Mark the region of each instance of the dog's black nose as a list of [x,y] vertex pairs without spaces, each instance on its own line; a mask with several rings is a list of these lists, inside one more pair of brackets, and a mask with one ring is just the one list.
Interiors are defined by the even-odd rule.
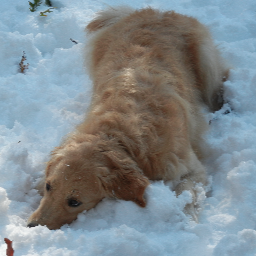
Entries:
[[28,224],[27,227],[31,228],[32,227],[38,226],[38,224],[34,222],[32,222]]

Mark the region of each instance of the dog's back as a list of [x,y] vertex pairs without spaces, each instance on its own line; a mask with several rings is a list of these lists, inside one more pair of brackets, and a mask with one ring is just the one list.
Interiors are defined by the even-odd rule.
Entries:
[[[89,70],[94,83],[94,95],[89,115],[86,121],[80,128],[85,130],[94,122],[94,128],[104,130],[103,133],[109,133],[118,138],[146,176],[150,179],[182,180],[175,189],[178,195],[184,190],[190,190],[196,201],[196,193],[193,188],[196,183],[206,184],[206,174],[204,168],[199,160],[203,154],[201,150],[202,136],[207,128],[207,125],[202,114],[202,108],[206,107],[212,111],[218,110],[222,105],[222,87],[223,81],[228,74],[228,69],[225,65],[215,45],[207,28],[195,19],[173,12],[162,12],[148,8],[136,12],[122,7],[101,12],[98,17],[87,26],[87,31],[93,35],[89,44],[91,54],[89,58],[90,64]],[[193,204],[187,206],[187,210],[196,220]],[[95,125],[95,119],[99,119],[98,125]],[[115,129],[121,131],[122,136]]]
[[159,11],[149,8],[134,12],[131,8],[125,7],[114,8],[98,13],[98,15],[87,27],[87,32],[97,32],[90,43],[93,47],[91,63],[91,70],[98,71],[99,62],[103,62],[104,59],[113,58],[115,66],[109,66],[109,70],[114,67],[114,71],[120,71],[125,68],[147,68],[152,74],[167,71],[166,75],[170,72],[178,77],[182,73],[183,79],[187,79],[189,84],[193,87],[197,88],[203,100],[212,111],[219,109],[222,103],[221,93],[222,91],[222,82],[228,74],[228,69],[222,59],[218,50],[213,43],[211,36],[207,28],[193,18],[178,14],[172,11],[163,13]]
[[[221,93],[223,77],[227,74],[227,70],[218,52],[206,27],[193,18],[178,14],[174,12],[162,12],[149,8],[134,12],[130,9],[121,7],[117,9],[110,9],[99,14],[87,27],[88,32],[92,32],[92,38],[89,44],[90,48],[90,73],[94,83],[94,93],[99,100],[92,103],[99,109],[100,101],[104,101],[104,108],[108,108],[107,98],[109,98],[109,108],[115,106],[125,113],[131,111],[131,105],[127,104],[129,96],[133,90],[136,97],[137,103],[138,112],[145,112],[145,102],[150,103],[151,107],[147,109],[154,117],[162,134],[170,134],[163,129],[174,130],[186,135],[189,142],[196,153],[200,157],[199,141],[207,126],[201,114],[201,109],[204,104],[212,111],[219,109],[222,103]],[[160,120],[161,116],[171,120],[164,122]],[[110,97],[110,94],[115,92],[116,96]],[[183,121],[183,126],[179,124],[179,119]],[[164,139],[170,143],[169,137]]]

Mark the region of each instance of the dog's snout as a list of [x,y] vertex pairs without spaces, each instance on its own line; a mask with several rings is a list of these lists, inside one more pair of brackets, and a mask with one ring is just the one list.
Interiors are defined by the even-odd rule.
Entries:
[[27,224],[27,227],[31,228],[32,227],[38,226],[38,223],[32,222],[31,222]]

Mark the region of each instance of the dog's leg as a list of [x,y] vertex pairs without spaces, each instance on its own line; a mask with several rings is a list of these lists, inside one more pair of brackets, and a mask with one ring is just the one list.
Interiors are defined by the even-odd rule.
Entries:
[[190,172],[181,178],[181,182],[177,185],[175,189],[177,196],[181,194],[183,191],[187,190],[191,192],[193,200],[191,204],[187,204],[184,210],[187,214],[191,215],[191,216],[195,222],[198,222],[198,216],[196,208],[197,200],[197,193],[195,187],[196,183],[201,183],[206,186],[206,173],[205,169],[194,153],[193,151],[191,154],[190,168]]

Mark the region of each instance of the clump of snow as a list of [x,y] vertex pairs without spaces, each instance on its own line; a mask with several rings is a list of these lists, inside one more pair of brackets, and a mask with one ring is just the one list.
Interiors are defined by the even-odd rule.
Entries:
[[[49,7],[41,5],[36,12],[30,12],[27,0],[1,1],[0,32],[1,47],[0,52],[0,179],[0,254],[5,255],[6,246],[4,236],[12,240],[16,255],[33,256],[45,255],[58,256],[89,255],[96,256],[143,255],[151,256],[168,255],[227,256],[256,255],[256,199],[256,106],[255,102],[256,92],[256,6],[253,0],[236,1],[228,0],[191,0],[171,1],[157,0],[129,1],[129,5],[134,8],[150,6],[164,10],[172,10],[195,17],[208,26],[223,55],[232,67],[229,80],[225,84],[225,97],[226,103],[220,111],[206,115],[207,120],[211,120],[206,138],[208,156],[204,163],[208,171],[210,184],[207,192],[198,185],[200,196],[199,205],[200,211],[198,225],[182,212],[185,204],[191,201],[191,195],[186,191],[177,198],[170,188],[172,183],[154,182],[146,189],[147,207],[142,209],[132,202],[105,199],[92,210],[79,214],[78,219],[70,225],[65,225],[59,230],[53,231],[41,226],[30,229],[26,227],[26,220],[37,207],[41,197],[35,189],[38,180],[42,175],[51,150],[60,143],[61,139],[81,121],[90,102],[91,82],[84,69],[83,49],[85,41],[84,28],[97,12],[109,5],[116,6],[127,2],[111,0],[106,4],[100,1],[90,0],[71,1],[67,0],[52,0],[53,6],[58,7],[46,17],[39,17],[39,11],[44,11]],[[18,73],[18,66],[24,50],[30,67],[25,74]],[[74,44],[70,38],[79,43]]]

